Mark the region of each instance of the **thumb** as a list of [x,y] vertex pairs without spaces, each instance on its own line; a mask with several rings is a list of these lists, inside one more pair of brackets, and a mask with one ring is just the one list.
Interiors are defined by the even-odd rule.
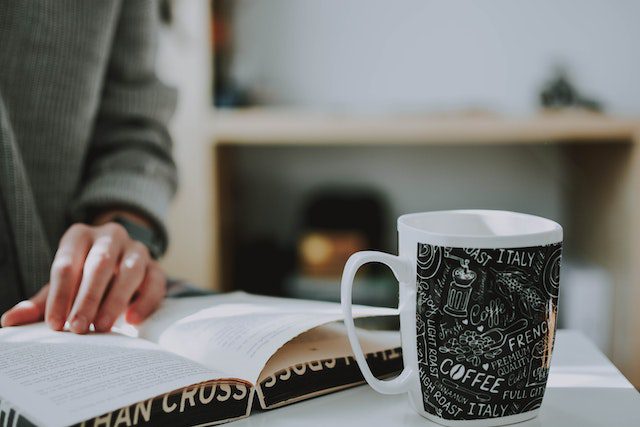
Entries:
[[39,290],[38,293],[28,300],[22,301],[4,313],[0,319],[0,324],[2,327],[15,326],[41,321],[44,319],[45,305],[49,289],[49,283]]

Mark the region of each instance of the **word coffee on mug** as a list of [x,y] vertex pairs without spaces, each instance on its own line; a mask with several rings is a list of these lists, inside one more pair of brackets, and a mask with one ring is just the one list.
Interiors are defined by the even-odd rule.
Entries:
[[[403,215],[398,220],[399,256],[370,251],[354,253],[345,266],[342,281],[342,303],[348,334],[356,359],[365,378],[374,389],[385,394],[408,393],[414,409],[424,417],[444,425],[486,426],[510,424],[535,417],[543,400],[550,364],[556,325],[562,243],[562,227],[549,219],[519,213],[485,210],[456,210]],[[387,264],[398,280],[400,288],[399,310],[404,362],[404,371],[396,378],[388,381],[378,380],[369,369],[356,335],[351,312],[351,291],[354,277],[360,266],[370,262]]]

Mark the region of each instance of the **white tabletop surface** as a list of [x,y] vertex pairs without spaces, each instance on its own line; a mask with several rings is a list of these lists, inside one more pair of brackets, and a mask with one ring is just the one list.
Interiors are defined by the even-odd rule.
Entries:
[[[626,379],[600,351],[582,334],[571,331],[558,331],[547,388],[539,416],[532,420],[518,424],[523,427],[537,426],[570,427],[574,426],[587,427],[603,426],[640,427],[640,395]],[[411,409],[406,395],[385,396],[377,393],[365,385],[273,410],[254,413],[248,418],[229,424],[234,427],[304,426],[309,427],[343,426],[356,427],[392,426],[439,426],[420,416]]]

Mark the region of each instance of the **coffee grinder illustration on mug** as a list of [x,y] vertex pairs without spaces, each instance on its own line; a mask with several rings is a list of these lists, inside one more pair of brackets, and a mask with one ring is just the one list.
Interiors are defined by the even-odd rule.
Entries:
[[460,267],[453,270],[453,280],[450,285],[444,310],[446,313],[456,317],[467,317],[467,310],[472,290],[471,286],[477,277],[476,273],[469,269],[469,260],[458,257],[451,254],[451,248],[445,248],[445,258],[454,259],[460,261]]

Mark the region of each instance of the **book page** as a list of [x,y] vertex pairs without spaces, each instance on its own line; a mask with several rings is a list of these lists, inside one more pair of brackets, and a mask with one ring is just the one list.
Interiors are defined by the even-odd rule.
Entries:
[[[268,359],[283,345],[303,332],[323,324],[344,319],[339,304],[333,303],[258,296],[236,292],[230,294],[166,300],[160,309],[138,329],[140,337],[154,341],[164,348],[234,377],[241,378],[255,384]],[[359,306],[353,305],[353,317],[365,317],[397,315],[397,309]]]
[[[354,355],[348,339],[345,326],[340,323],[330,323],[305,332],[288,342],[275,354],[269,359],[259,378],[259,382],[281,370],[289,368],[299,364],[329,359],[345,358]],[[364,354],[380,352],[397,348],[401,346],[400,333],[396,331],[373,331],[357,329],[358,337]]]
[[28,419],[38,425],[57,426],[71,425],[101,414],[184,387],[224,376],[219,373],[193,362],[163,350],[153,343],[115,334],[90,334],[81,336],[67,332],[56,332],[41,324],[0,329],[0,397],[7,400]]

